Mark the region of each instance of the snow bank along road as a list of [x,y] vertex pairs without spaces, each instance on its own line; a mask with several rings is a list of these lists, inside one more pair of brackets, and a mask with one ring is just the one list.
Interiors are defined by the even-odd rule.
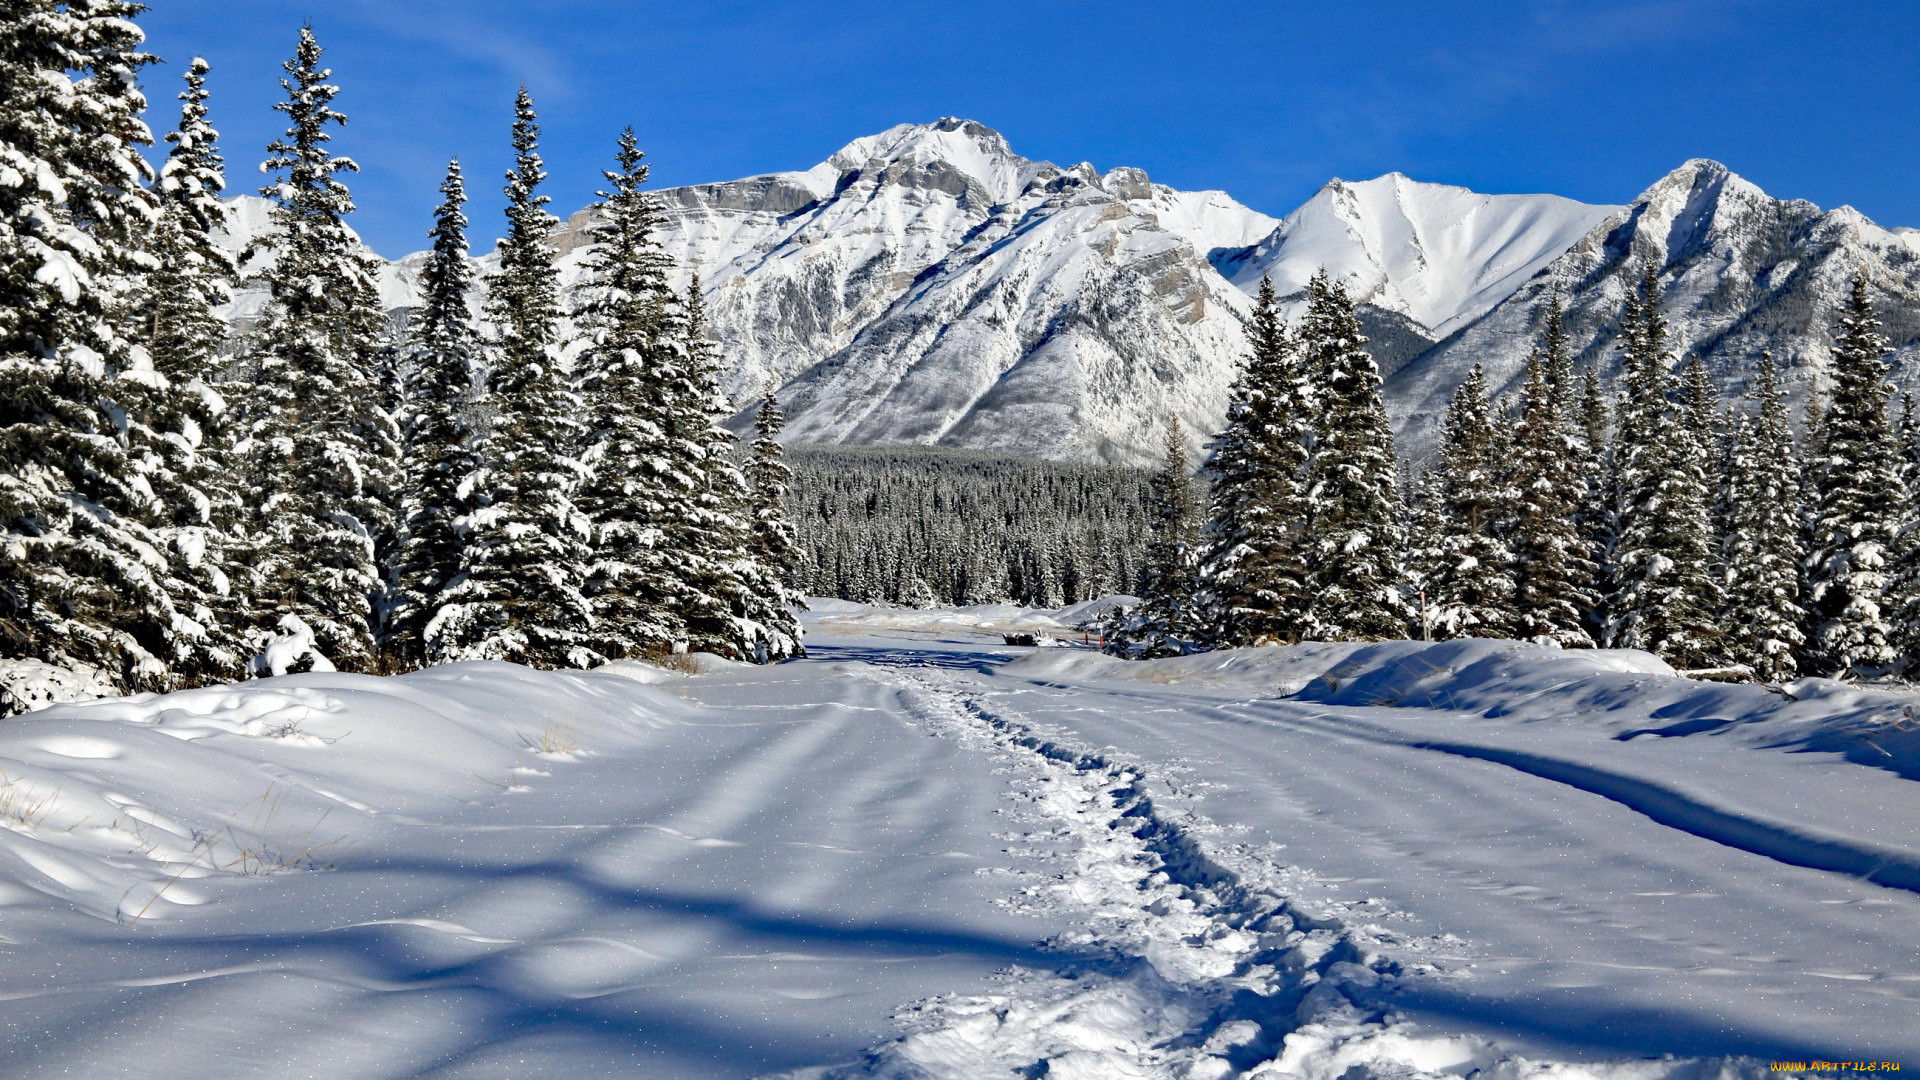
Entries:
[[1636,1080],[1766,1073],[1770,1059],[1920,1063],[1920,738],[1908,697],[1807,680],[1776,690],[1689,683],[1638,653],[1558,653],[1498,642],[1297,647],[1128,664],[1073,649],[1003,649],[974,619],[922,620],[842,608],[816,620],[811,661],[678,677],[639,667],[552,675],[496,664],[456,665],[389,680],[319,673],[170,695],[54,707],[0,724],[0,1077],[1228,1077],[1592,1076]]

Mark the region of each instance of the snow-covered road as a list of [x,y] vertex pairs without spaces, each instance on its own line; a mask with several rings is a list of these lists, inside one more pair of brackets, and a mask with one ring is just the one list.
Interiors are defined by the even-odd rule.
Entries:
[[1765,1072],[1768,1059],[1920,1062],[1920,740],[1907,698],[1805,681],[1778,692],[1679,681],[1639,654],[1558,654],[1488,643],[1262,650],[1130,665],[1076,650],[1009,650],[980,628],[834,610],[815,620],[810,661],[676,679],[641,671],[543,675],[501,665],[461,665],[385,680],[330,674],[44,710],[0,725],[0,1076],[179,1077],[1110,1077],[1564,1075],[1646,1078]]

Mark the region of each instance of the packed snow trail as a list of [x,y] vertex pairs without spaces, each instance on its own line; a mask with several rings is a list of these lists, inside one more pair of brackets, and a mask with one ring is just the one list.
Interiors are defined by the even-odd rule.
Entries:
[[[1073,649],[1011,650],[958,616],[831,609],[815,617],[812,661],[678,678],[651,669],[543,674],[498,664],[457,665],[393,679],[309,674],[232,687],[52,708],[0,725],[1,1077],[479,1077],[1104,1078],[1539,1076],[1664,1080],[1765,1072],[1767,1059],[1920,1060],[1920,895],[1881,884],[1920,847],[1912,700],[1809,681],[1780,693],[1680,681],[1643,654],[1560,654],[1497,643],[1307,647],[1127,664]],[[1874,881],[1804,865],[1835,853],[1875,858]],[[1045,625],[1043,616],[999,613],[1011,626]]]
[[[1186,831],[1202,845],[1239,844],[1300,868],[1284,878],[1288,902],[1387,926],[1425,949],[1379,948],[1384,958],[1438,969],[1394,986],[1390,1006],[1418,1032],[1469,1034],[1519,1059],[1606,1062],[1666,1054],[1711,1059],[1912,1061],[1920,1052],[1920,904],[1905,885],[1920,856],[1920,790],[1911,785],[1920,751],[1911,698],[1807,680],[1779,692],[1681,681],[1645,654],[1563,654],[1484,642],[1279,650],[1130,665],[1072,650],[1040,650],[971,680],[970,696],[986,712],[1019,714],[1027,731],[1183,780],[1198,815]],[[826,629],[862,635],[842,644],[817,636],[818,651],[926,663],[951,631],[880,613],[833,620]]]

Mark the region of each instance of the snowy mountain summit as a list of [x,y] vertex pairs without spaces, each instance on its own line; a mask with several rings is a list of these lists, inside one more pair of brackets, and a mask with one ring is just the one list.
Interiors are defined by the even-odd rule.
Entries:
[[1297,294],[1320,266],[1349,281],[1355,299],[1406,315],[1438,338],[1474,321],[1561,254],[1617,208],[1585,204],[1552,195],[1483,195],[1459,187],[1414,181],[1396,172],[1365,182],[1330,181],[1258,245],[1220,264],[1236,284],[1251,294],[1268,275],[1281,295]]
[[[1487,195],[1392,174],[1365,181],[1332,180],[1281,221],[1242,205],[1221,191],[1179,192],[1130,167],[1059,166],[1018,156],[998,132],[970,120],[946,118],[859,137],[811,169],[659,191],[668,226],[662,240],[682,276],[699,272],[713,332],[731,363],[729,389],[745,407],[770,383],[789,412],[791,441],[836,444],[927,444],[1072,460],[1147,462],[1169,411],[1197,433],[1216,429],[1243,346],[1242,324],[1262,277],[1271,277],[1291,312],[1309,276],[1322,265],[1349,284],[1386,380],[1394,422],[1416,454],[1429,442],[1446,401],[1472,363],[1484,363],[1497,390],[1510,385],[1534,337],[1536,311],[1552,294],[1561,297],[1583,358],[1612,376],[1612,335],[1626,286],[1643,256],[1659,260],[1678,351],[1701,353],[1727,393],[1737,392],[1761,346],[1771,347],[1800,392],[1824,370],[1832,300],[1856,268],[1869,271],[1901,361],[1920,347],[1920,232],[1881,229],[1854,211],[1774,199],[1713,161],[1688,161],[1626,206],[1589,205],[1552,195]],[[578,279],[591,209],[575,213],[558,236],[569,281]],[[413,306],[415,255],[387,266],[382,287],[392,308]]]

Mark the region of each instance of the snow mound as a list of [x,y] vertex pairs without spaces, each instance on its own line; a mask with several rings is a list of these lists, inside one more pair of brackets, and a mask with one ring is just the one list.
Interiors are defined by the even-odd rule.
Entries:
[[79,701],[111,695],[116,691],[104,672],[89,668],[61,667],[33,659],[0,658],[0,717],[15,711],[27,711],[59,703]]

